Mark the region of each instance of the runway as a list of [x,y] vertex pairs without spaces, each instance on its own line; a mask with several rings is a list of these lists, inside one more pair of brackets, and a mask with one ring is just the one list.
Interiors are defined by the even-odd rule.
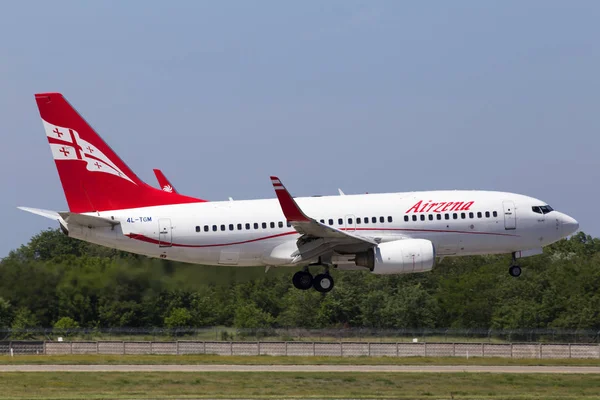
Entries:
[[421,365],[33,365],[0,365],[0,372],[387,372],[410,373],[500,373],[523,374],[600,374],[600,366],[494,366],[462,365],[427,366]]

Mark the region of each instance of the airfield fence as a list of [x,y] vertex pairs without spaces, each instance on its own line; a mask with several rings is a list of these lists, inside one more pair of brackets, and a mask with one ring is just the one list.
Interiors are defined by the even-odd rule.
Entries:
[[410,342],[416,339],[420,342],[471,342],[510,343],[514,342],[549,343],[600,344],[600,330],[520,329],[505,330],[485,329],[400,329],[390,330],[371,328],[343,328],[321,329],[287,328],[241,329],[222,327],[204,328],[86,328],[64,329],[43,328],[21,329],[17,330],[9,329],[0,329],[0,340],[27,340],[54,341],[61,337],[65,340],[80,341],[94,341],[171,342],[175,341],[230,342],[256,341],[269,342]]
[[257,356],[261,355],[280,356],[334,356],[343,357],[360,356],[373,357],[377,356],[400,357],[496,357],[511,358],[564,359],[571,358],[600,359],[600,344],[566,343],[542,343],[436,342],[398,342],[394,343],[380,342],[269,342],[180,341],[43,341],[0,341],[0,354],[22,355],[26,354],[53,355],[74,355],[91,354],[114,355],[195,355],[210,354],[228,356]]

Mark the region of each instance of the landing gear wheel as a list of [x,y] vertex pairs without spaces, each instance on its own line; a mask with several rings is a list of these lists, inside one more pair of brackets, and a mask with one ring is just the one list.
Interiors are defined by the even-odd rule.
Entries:
[[330,275],[326,274],[318,274],[313,280],[313,286],[315,290],[322,293],[326,293],[332,290],[334,286],[334,281],[332,277]]
[[509,274],[513,277],[518,277],[520,276],[522,271],[520,266],[516,265],[514,265],[509,268]]
[[295,288],[302,290],[307,290],[311,288],[313,283],[313,278],[311,274],[309,272],[305,271],[297,271],[293,276],[292,281]]

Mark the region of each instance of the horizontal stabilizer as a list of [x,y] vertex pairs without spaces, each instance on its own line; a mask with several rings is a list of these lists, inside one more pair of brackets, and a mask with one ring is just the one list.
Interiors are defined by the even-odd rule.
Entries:
[[18,209],[38,215],[54,220],[60,220],[61,218],[60,214],[58,212],[49,210],[41,209],[26,207],[17,207]]
[[57,214],[59,214],[68,224],[72,224],[90,227],[100,228],[103,227],[110,227],[121,224],[119,221],[112,220],[108,218],[68,212],[61,212]]

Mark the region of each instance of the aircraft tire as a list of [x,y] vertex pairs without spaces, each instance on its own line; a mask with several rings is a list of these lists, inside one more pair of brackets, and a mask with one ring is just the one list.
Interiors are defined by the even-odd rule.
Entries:
[[520,276],[522,272],[521,267],[517,265],[514,265],[509,268],[509,274],[513,277],[518,277]]
[[294,287],[300,290],[307,290],[311,288],[313,284],[313,277],[309,272],[305,271],[298,271],[293,275],[292,282]]
[[322,293],[326,293],[332,290],[334,286],[334,281],[332,277],[330,275],[326,274],[318,274],[313,280],[313,286],[315,290]]

